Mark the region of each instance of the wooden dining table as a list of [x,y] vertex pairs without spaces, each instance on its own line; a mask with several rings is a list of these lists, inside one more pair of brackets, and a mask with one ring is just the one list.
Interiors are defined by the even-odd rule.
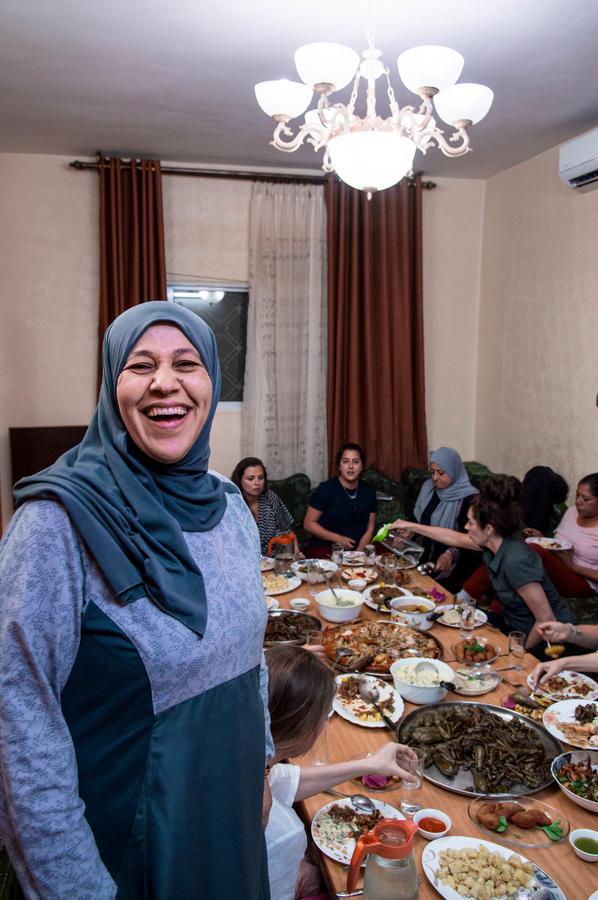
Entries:
[[[519,848],[507,846],[508,851],[523,855],[543,869],[554,879],[569,900],[586,900],[598,887],[598,863],[588,863],[577,857],[567,838],[546,848]],[[387,728],[369,728],[353,724],[334,713],[329,721],[326,738],[329,761],[334,762],[360,756],[376,750],[384,743],[393,738]],[[501,707],[501,701],[519,685],[526,686],[526,678],[538,661],[531,655],[514,661],[508,657],[508,638],[498,630],[487,624],[476,629],[475,634],[487,637],[499,650],[500,654],[492,669],[504,668],[515,663],[523,665],[523,671],[508,670],[497,688],[487,694],[471,697],[448,693],[447,701],[479,702]],[[421,806],[442,809],[452,820],[451,836],[475,837],[500,843],[487,832],[483,833],[471,819],[467,810],[472,799],[449,791],[425,779],[416,799]],[[554,784],[532,796],[553,805],[570,823],[571,832],[577,828],[598,829],[598,815],[577,805]],[[346,890],[348,868],[317,850],[321,869],[331,897],[336,897],[336,892]],[[371,791],[351,781],[335,786],[344,794],[363,793],[398,808],[402,795],[400,786],[384,791]],[[451,647],[459,638],[459,630],[436,623],[430,631],[443,645],[444,659],[452,668],[463,668],[462,663],[456,662]],[[308,592],[308,585],[302,582],[300,587],[276,597],[280,608],[290,609],[290,601],[300,596],[311,600],[306,612],[319,619],[324,627],[333,627],[333,623],[325,622],[319,614],[317,605]],[[438,897],[437,891],[424,874],[421,863],[422,852],[428,841],[416,834],[414,847],[420,880],[420,898]],[[446,596],[442,602],[454,603],[454,597],[432,578],[411,570],[405,588],[418,587],[428,591],[435,588]],[[298,806],[307,826],[319,809],[333,799],[325,793],[320,793],[305,800]],[[364,604],[360,619],[389,619],[388,614],[379,613]],[[406,701],[403,717],[413,710],[420,708]],[[309,762],[309,756],[292,762]],[[573,749],[563,742],[563,751]]]

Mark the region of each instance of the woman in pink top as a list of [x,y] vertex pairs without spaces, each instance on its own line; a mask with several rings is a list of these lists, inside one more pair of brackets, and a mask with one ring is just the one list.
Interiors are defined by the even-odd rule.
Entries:
[[[584,477],[579,483],[576,490],[575,506],[568,509],[556,529],[554,536],[556,540],[567,541],[573,545],[571,550],[563,551],[546,550],[537,544],[532,547],[541,555],[548,575],[561,596],[588,597],[598,592],[598,472]],[[525,529],[527,535],[540,533],[531,529]]]

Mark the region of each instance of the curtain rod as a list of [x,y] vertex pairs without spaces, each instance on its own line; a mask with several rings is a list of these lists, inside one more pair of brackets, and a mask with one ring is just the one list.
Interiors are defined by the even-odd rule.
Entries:
[[[161,166],[162,175],[170,175],[215,178],[223,178],[236,180],[261,181],[280,183],[323,184],[326,176],[315,176],[267,173],[233,170],[206,169],[186,167]],[[78,170],[94,170],[99,171],[100,163],[75,160],[68,165],[72,168]],[[433,189],[438,185],[432,181],[422,181],[421,185],[423,189]],[[125,167],[129,164],[125,162]]]

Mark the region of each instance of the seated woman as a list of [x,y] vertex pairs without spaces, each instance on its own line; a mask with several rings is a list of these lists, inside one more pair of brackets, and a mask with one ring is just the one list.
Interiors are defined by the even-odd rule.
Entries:
[[291,532],[294,524],[293,517],[276,493],[268,489],[267,472],[263,463],[259,458],[248,457],[241,460],[235,468],[230,479],[238,486],[257,524],[260,538],[261,552],[264,556],[268,554],[268,546],[272,538]]
[[[572,543],[572,549],[565,551],[552,551],[537,545],[532,545],[534,550],[541,556],[548,574],[560,594],[567,597],[588,597],[598,593],[598,473],[592,473],[581,479],[576,488],[575,506],[568,509],[555,530],[554,539]],[[526,529],[524,534],[540,536],[541,532],[534,529]]]
[[[598,625],[593,624],[577,625],[555,621],[547,621],[537,627],[544,639],[553,642],[561,642],[595,650],[598,649]],[[598,673],[598,653],[586,653],[582,655],[566,656],[547,662],[542,662],[538,664],[531,674],[530,679],[534,688],[550,678],[559,674],[565,670],[582,671],[590,673]]]
[[543,640],[538,624],[553,618],[567,623],[572,619],[568,606],[555,589],[545,572],[541,560],[519,536],[521,526],[520,509],[514,498],[514,487],[511,479],[504,477],[489,478],[469,507],[467,515],[467,535],[450,529],[397,520],[391,527],[409,529],[446,545],[481,551],[489,571],[492,587],[502,606],[502,622],[498,623],[504,631],[517,630],[526,633],[526,648],[531,649]]
[[313,494],[306,512],[303,527],[316,538],[308,547],[307,555],[318,556],[330,555],[331,543],[337,543],[347,550],[355,549],[362,550],[372,539],[375,527],[376,493],[372,486],[359,480],[366,463],[363,449],[356,443],[345,443],[336,454],[336,465],[340,475],[320,484]]
[[388,742],[369,757],[316,766],[299,766],[282,763],[286,758],[302,756],[312,747],[327,721],[335,691],[334,675],[331,669],[302,647],[294,646],[270,648],[267,654],[269,681],[269,706],[275,754],[268,778],[272,794],[272,805],[266,831],[271,900],[289,900],[318,892],[319,870],[304,859],[307,841],[304,825],[292,808],[293,803],[319,793],[333,786],[366,774],[402,777],[410,771],[415,754],[407,746]]
[[[430,454],[430,478],[422,485],[414,509],[414,514],[417,522],[426,525],[439,526],[464,532],[467,517],[467,511],[477,491],[471,484],[464,465],[458,452],[451,448],[441,447]],[[422,542],[425,549],[420,562],[433,562],[436,577],[444,581],[449,589],[456,590],[479,563],[479,559],[473,554],[455,547],[447,548],[441,543],[425,536]]]

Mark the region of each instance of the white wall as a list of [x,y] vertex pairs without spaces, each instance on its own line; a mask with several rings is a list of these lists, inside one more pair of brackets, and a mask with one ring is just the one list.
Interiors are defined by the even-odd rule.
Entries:
[[534,464],[547,464],[563,475],[573,487],[582,475],[598,470],[598,411],[595,404],[598,387],[598,191],[579,195],[558,178],[558,152],[555,148],[489,179],[486,189],[481,293],[476,430],[476,457],[494,469],[520,475]]
[[[95,172],[78,172],[68,169],[69,159],[53,156],[0,154],[0,243],[2,258],[0,294],[4,322],[0,334],[0,482],[4,523],[10,515],[10,481],[7,427],[87,423],[94,407],[99,280],[98,263],[98,180]],[[428,424],[431,447],[443,443],[457,447],[467,458],[473,454],[473,412],[475,401],[475,345],[483,182],[440,178],[437,189],[424,193],[424,303]],[[168,176],[163,182],[167,264],[168,272],[217,279],[246,281],[248,277],[248,230],[250,182]],[[241,453],[240,412],[219,409],[213,430],[211,465],[224,473],[230,473]]]

